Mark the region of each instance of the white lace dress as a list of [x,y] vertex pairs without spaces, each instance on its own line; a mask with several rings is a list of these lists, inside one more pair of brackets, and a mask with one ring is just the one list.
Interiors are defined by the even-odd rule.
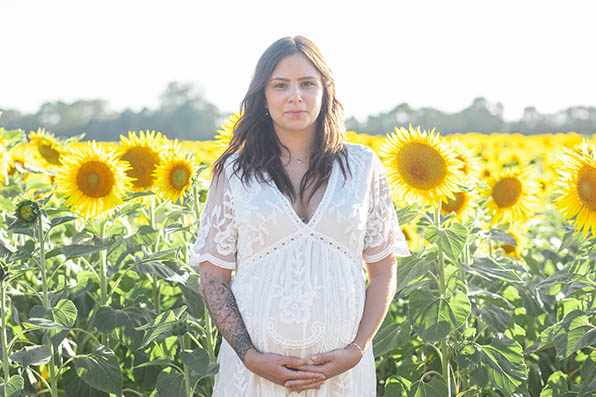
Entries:
[[[259,351],[309,358],[311,354],[345,347],[355,338],[362,315],[365,301],[365,283],[364,260],[370,263],[378,262],[392,252],[397,256],[410,255],[393,206],[383,167],[377,155],[368,146],[346,143],[353,177],[343,184],[343,175],[338,163],[334,164],[324,195],[309,222],[305,223],[297,216],[290,202],[275,186],[253,180],[247,188],[232,171],[233,154],[227,161],[225,178],[209,189],[196,241],[191,250],[190,265],[208,261],[220,267],[236,270],[230,285],[253,344]],[[221,367],[215,378],[214,397],[267,397],[286,396],[290,394],[285,387],[275,384],[248,371],[228,343],[223,339],[217,361]],[[300,396],[374,397],[376,393],[376,374],[373,354],[370,346],[357,366],[324,382],[320,389],[303,391]]]

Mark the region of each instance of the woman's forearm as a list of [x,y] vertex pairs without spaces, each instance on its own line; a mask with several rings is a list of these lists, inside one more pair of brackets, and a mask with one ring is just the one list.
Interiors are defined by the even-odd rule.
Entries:
[[229,284],[206,271],[201,274],[200,293],[206,306],[219,331],[234,350],[243,363],[248,351],[254,348],[254,347],[238,308],[236,301]]
[[396,288],[396,281],[394,276],[377,277],[369,282],[366,291],[365,303],[362,317],[357,334],[354,340],[362,349],[366,349],[370,344],[374,336],[380,327],[384,319],[395,294]]

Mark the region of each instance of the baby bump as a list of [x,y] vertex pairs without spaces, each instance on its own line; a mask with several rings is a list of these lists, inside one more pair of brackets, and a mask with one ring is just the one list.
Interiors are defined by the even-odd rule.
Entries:
[[335,252],[328,252],[322,247],[314,247],[309,250],[282,252],[262,263],[245,276],[237,274],[233,287],[240,310],[252,339],[256,346],[264,351],[283,354],[289,351],[324,351],[342,347],[351,342],[356,335],[362,314],[365,294],[364,281],[361,271]]

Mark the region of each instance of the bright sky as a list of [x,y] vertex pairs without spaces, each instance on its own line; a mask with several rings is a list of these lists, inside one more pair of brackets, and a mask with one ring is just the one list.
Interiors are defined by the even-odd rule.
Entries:
[[0,106],[29,112],[37,110],[44,101],[103,98],[113,109],[157,107],[159,95],[170,81],[193,83],[200,87],[206,98],[224,112],[237,110],[246,90],[258,59],[264,50],[279,37],[302,34],[316,43],[333,71],[339,98],[347,114],[360,118],[388,110],[405,101],[414,107],[429,106],[455,113],[470,105],[474,97],[485,96],[489,101],[504,103],[506,120],[519,118],[525,106],[535,105],[541,113],[553,112],[572,105],[596,105],[596,63],[594,53],[596,1],[503,0],[497,1],[418,0],[398,1],[352,1],[301,0],[297,1],[221,0],[198,1],[108,0],[97,1],[67,0],[0,0],[0,50],[3,55],[0,68]]

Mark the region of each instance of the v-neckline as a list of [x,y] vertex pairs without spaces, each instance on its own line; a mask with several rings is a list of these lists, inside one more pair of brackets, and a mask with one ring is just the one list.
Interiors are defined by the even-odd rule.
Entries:
[[317,219],[324,210],[327,203],[330,192],[335,184],[336,174],[336,161],[333,161],[332,167],[330,175],[322,197],[311,217],[308,222],[304,222],[297,214],[288,197],[281,193],[281,192],[274,183],[270,185],[281,199],[289,214],[299,226],[312,228],[316,223]]

